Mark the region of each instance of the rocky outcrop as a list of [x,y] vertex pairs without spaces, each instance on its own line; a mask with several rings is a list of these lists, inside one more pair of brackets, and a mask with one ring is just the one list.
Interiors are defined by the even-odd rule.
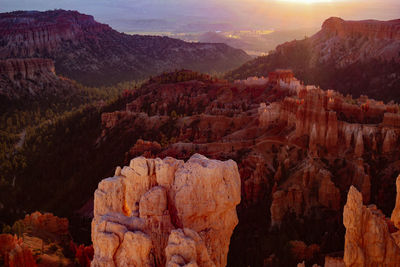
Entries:
[[[398,143],[400,134],[400,129],[398,121],[399,114],[396,108],[368,98],[364,96],[356,100],[350,99],[334,91],[330,90],[325,91],[311,86],[304,86],[300,85],[296,96],[286,97],[282,102],[275,102],[268,105],[261,103],[258,109],[258,118],[260,127],[267,127],[274,123],[283,123],[290,127],[295,127],[295,133],[288,135],[289,139],[294,141],[305,136],[308,136],[308,153],[314,157],[319,157],[322,149],[331,154],[351,151],[355,158],[362,158],[364,154],[370,151],[377,153],[381,152],[386,153],[391,153]],[[346,103],[351,101],[355,104]],[[391,112],[384,112],[389,109]]]
[[398,229],[400,229],[400,175],[399,175],[396,181],[396,189],[397,193],[395,207],[391,215],[391,220]]
[[272,203],[270,208],[271,216],[271,226],[280,225],[286,215],[291,212],[299,216],[303,216],[309,213],[313,207],[323,206],[324,207],[336,211],[340,209],[340,191],[332,181],[332,174],[327,170],[323,169],[321,165],[311,160],[299,167],[299,170],[291,174],[291,176],[285,184],[272,195]]
[[200,266],[226,266],[230,237],[238,221],[236,213],[236,206],[240,201],[240,179],[236,163],[232,161],[224,161],[210,160],[203,156],[196,154],[189,159],[186,163],[172,158],[158,159],[148,159],[141,157],[131,160],[130,165],[123,168],[117,168],[114,177],[106,179],[100,182],[95,194],[94,218],[92,224],[92,238],[95,254],[91,267],[104,266],[151,266],[155,265],[180,266],[184,264],[196,264]]
[[56,236],[60,237],[64,236],[69,235],[69,224],[68,219],[64,218],[60,218],[50,213],[45,213],[43,214],[39,212],[34,212],[34,213],[26,215],[24,219],[19,221],[24,225],[24,228],[29,229],[29,231],[36,233],[45,233],[52,236]]
[[325,262],[324,267],[345,267],[345,265],[342,258],[339,258],[327,256],[325,258]]
[[383,214],[374,205],[367,207],[363,205],[362,195],[352,185],[348,193],[347,202],[344,208],[343,219],[343,223],[346,228],[345,243],[344,260],[345,266],[398,266],[400,259],[400,244],[395,240],[396,233],[390,233],[387,220]]
[[158,142],[154,141],[154,142],[149,141],[145,141],[141,139],[138,139],[136,143],[127,153],[125,157],[127,162],[129,158],[133,158],[139,156],[143,156],[148,158],[153,157],[158,154],[161,150],[161,146]]
[[56,95],[69,96],[77,91],[76,85],[67,79],[59,77],[55,74],[55,67],[53,61],[54,60],[41,58],[15,58],[11,59],[0,60],[0,97],[5,97],[9,100],[14,100],[21,98],[29,97],[29,99],[38,98],[44,98],[47,96],[54,96]]
[[17,267],[21,266],[28,267],[36,267],[37,265],[35,260],[32,254],[32,252],[28,247],[24,245],[22,240],[16,237],[9,234],[0,234],[0,259],[2,263],[3,263],[5,267]]

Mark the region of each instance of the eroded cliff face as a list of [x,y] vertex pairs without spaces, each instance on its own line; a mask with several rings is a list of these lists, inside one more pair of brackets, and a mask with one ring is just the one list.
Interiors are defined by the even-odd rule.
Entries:
[[373,20],[357,21],[346,21],[340,18],[334,17],[328,19],[323,23],[322,28],[326,33],[343,38],[349,37],[352,38],[356,38],[361,36],[366,37],[371,39],[388,40],[400,40],[400,20],[393,20],[385,22]]
[[374,204],[367,207],[363,205],[362,194],[351,186],[347,198],[347,202],[344,208],[343,221],[346,228],[344,258],[345,266],[400,266],[400,248],[399,232],[397,227],[393,233],[389,228],[390,222],[383,214]]
[[55,72],[54,60],[41,58],[14,58],[10,59],[0,60],[0,96],[4,96],[10,100],[27,97],[31,99],[42,97],[43,98],[50,95],[57,95],[70,94],[77,91],[76,87],[69,80],[58,77]]
[[158,159],[148,159],[141,157],[131,160],[130,165],[116,169],[115,176],[101,181],[95,193],[94,210],[94,218],[92,222],[92,238],[95,254],[91,267],[104,266],[152,266],[156,265],[179,266],[186,264],[193,266],[226,266],[230,238],[234,229],[238,222],[236,207],[240,201],[240,177],[236,163],[231,160],[225,162],[214,160],[210,160],[196,153],[186,163],[172,158]]
[[317,162],[311,160],[298,167],[298,171],[293,173],[286,182],[276,189],[272,196],[272,203],[270,208],[271,216],[271,226],[278,225],[284,220],[284,217],[289,213],[295,213],[298,217],[307,216],[313,208],[322,206],[331,210],[338,211],[340,208],[340,190],[332,181],[332,174]]
[[[399,61],[399,57],[398,52],[400,48],[400,20],[382,21],[371,20],[361,21],[346,21],[342,19],[333,17],[326,20],[323,24],[320,32],[310,38],[310,48],[312,52],[311,64],[326,62],[332,60],[339,67],[347,66],[356,62],[364,62],[372,58]],[[283,45],[279,49],[286,49],[288,46]],[[346,49],[351,44],[352,49]]]
[[[284,126],[291,131],[286,134],[286,140],[293,144],[307,147],[308,158],[299,165],[297,159],[291,160],[287,159],[290,153],[286,152],[277,158],[280,163],[274,177],[278,185],[272,195],[271,214],[271,225],[278,225],[290,211],[298,216],[307,215],[312,208],[320,206],[339,211],[341,200],[340,192],[346,190],[350,185],[354,185],[363,195],[364,203],[369,203],[371,196],[371,166],[365,161],[371,158],[384,156],[397,158],[395,151],[399,144],[400,130],[397,125],[397,120],[399,116],[398,109],[395,105],[386,105],[380,102],[364,97],[355,100],[349,99],[334,91],[330,90],[325,91],[312,86],[298,86],[295,95],[286,97],[282,102],[275,102],[268,105],[261,103],[258,109],[259,123],[260,127],[275,128]],[[346,158],[346,163],[338,166],[338,171],[334,173],[318,159],[325,158],[333,158]],[[284,183],[280,182],[283,169],[295,169]]]
[[37,78],[37,76],[41,74],[50,75],[55,73],[55,69],[53,61],[50,59],[33,58],[29,59],[14,59],[0,60],[0,75],[4,75],[13,81],[20,79],[33,79]]

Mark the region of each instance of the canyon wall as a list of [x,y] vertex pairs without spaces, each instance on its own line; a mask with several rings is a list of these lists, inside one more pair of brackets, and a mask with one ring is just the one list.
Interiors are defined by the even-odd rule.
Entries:
[[108,25],[98,23],[94,20],[93,16],[82,14],[76,11],[71,11],[67,12],[60,10],[55,11],[41,12],[40,11],[5,13],[0,15],[0,34],[5,44],[0,50],[0,58],[15,57],[31,57],[40,54],[51,53],[64,42],[68,41],[76,45],[85,38],[85,34],[92,33],[102,34],[102,32],[112,30]]
[[35,79],[39,75],[55,75],[55,69],[53,61],[51,59],[33,58],[25,58],[23,59],[12,59],[0,60],[0,75],[3,75],[12,81],[23,79]]
[[169,157],[163,159],[148,159],[141,157],[131,160],[130,165],[116,169],[115,176],[101,181],[95,193],[94,208],[94,218],[92,222],[92,238],[95,254],[91,267],[104,266],[181,266],[185,264],[192,266],[226,266],[231,234],[238,223],[236,208],[240,201],[240,177],[236,163],[232,160],[226,161],[211,160],[196,153],[186,163]]

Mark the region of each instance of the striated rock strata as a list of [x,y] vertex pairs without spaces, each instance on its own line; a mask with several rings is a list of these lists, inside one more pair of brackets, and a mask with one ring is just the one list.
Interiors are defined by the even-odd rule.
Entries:
[[184,266],[225,266],[227,262],[227,256],[231,235],[238,222],[236,207],[240,201],[240,177],[236,163],[232,160],[226,161],[211,160],[196,153],[186,163],[169,157],[163,159],[147,159],[141,156],[130,161],[130,165],[116,169],[115,176],[101,181],[95,193],[94,208],[94,218],[92,222],[92,239],[95,253],[91,267],[110,266]]
[[4,75],[13,81],[19,79],[35,79],[39,73],[47,74],[48,75],[55,74],[55,69],[53,61],[50,59],[34,58],[29,59],[14,59],[0,60],[0,75]]
[[70,80],[57,76],[55,72],[55,66],[53,60],[44,58],[14,58],[10,59],[0,60],[0,98],[3,97],[13,100],[20,98],[31,97],[41,97],[59,95],[65,96],[77,91],[76,87]]

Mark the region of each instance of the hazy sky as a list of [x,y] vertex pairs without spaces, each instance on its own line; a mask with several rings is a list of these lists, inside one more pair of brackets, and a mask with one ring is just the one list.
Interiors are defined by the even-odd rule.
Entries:
[[228,24],[235,28],[242,29],[251,28],[255,29],[270,28],[276,29],[287,28],[292,29],[306,27],[320,26],[325,19],[332,16],[339,16],[345,19],[379,19],[383,20],[400,18],[400,0],[286,0],[153,0],[0,0],[0,12],[19,10],[45,10],[59,8],[79,11],[88,14],[94,15],[98,21],[110,24],[111,26],[120,30],[127,30],[141,20],[154,20],[144,22],[151,24],[153,28],[162,27],[182,27],[186,24],[200,23],[221,24]]

